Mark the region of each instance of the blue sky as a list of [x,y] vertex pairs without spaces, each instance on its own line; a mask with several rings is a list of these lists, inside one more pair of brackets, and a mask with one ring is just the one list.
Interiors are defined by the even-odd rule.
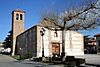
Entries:
[[[0,0],[0,41],[3,41],[8,34],[9,31],[11,30],[12,18],[11,12],[16,9],[21,9],[25,11],[26,11],[25,18],[25,29],[27,29],[31,27],[36,24],[37,24],[42,20],[41,17],[42,13],[45,12],[43,13],[50,11],[60,12],[66,10],[70,9],[71,8],[80,8],[78,7],[82,6],[82,4],[84,0]],[[99,30],[100,29],[96,29],[88,31],[84,31],[82,32],[86,35],[90,34],[89,35],[97,34],[95,33],[100,33]]]

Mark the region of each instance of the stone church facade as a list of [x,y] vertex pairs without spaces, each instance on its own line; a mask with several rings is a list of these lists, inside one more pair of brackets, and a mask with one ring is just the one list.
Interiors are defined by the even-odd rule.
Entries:
[[[43,41],[42,39],[42,35],[41,37],[40,31],[42,27],[36,25],[36,26],[33,27],[21,34],[17,37],[17,44],[16,44],[17,46],[18,54],[27,54],[28,52],[33,53],[31,54],[35,57],[41,57],[42,55],[42,43],[44,43],[44,54],[47,58],[49,55],[49,57],[53,55],[54,52],[54,54],[58,54],[60,55],[62,51],[61,52],[62,48],[62,33],[61,31],[57,31],[58,35],[56,38],[55,33],[55,31],[52,31],[45,28],[46,32],[45,30],[45,33],[43,37]],[[66,43],[65,47],[65,51],[66,55],[73,55],[71,56],[80,55],[84,55],[83,44],[83,35],[81,35],[81,34],[74,31],[66,31],[66,40],[65,45]],[[21,52],[20,50],[21,47]]]
[[[25,55],[31,53],[33,57],[42,57],[42,49],[44,45],[44,56],[47,57],[51,57],[54,55],[52,54],[61,55],[62,49],[62,31],[60,30],[55,30],[55,27],[53,22],[46,22],[44,19],[43,21],[36,25],[25,31],[20,33],[20,34],[16,36],[16,42],[15,47],[16,45],[15,52],[17,54]],[[84,55],[84,48],[83,39],[83,35],[79,33],[74,31],[68,31],[70,30],[66,31],[65,38],[65,51],[66,55],[74,56],[79,55]],[[42,37],[41,34],[41,30],[44,29],[45,31],[44,35]],[[52,30],[48,28],[46,27],[52,27]],[[59,29],[59,27],[56,27],[56,29]]]

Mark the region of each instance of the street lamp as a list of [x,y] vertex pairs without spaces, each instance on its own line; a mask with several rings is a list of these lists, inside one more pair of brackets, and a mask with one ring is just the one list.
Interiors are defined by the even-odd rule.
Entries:
[[21,60],[22,48],[21,47],[19,48],[20,52],[20,58]]
[[43,28],[41,28],[40,33],[42,37],[42,57],[44,57],[44,46],[43,37],[45,33],[45,29]]

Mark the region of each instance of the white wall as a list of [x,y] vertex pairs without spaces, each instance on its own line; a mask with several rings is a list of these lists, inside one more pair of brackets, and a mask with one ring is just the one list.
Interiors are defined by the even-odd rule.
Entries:
[[73,31],[67,31],[66,34],[66,40],[65,45],[66,43],[65,49],[66,55],[84,55],[84,49],[83,51],[84,46],[83,39],[83,35],[77,32]]
[[[77,32],[73,31],[67,31],[65,36],[66,42],[65,41],[66,46],[65,44],[65,49],[66,55],[75,55],[73,56],[78,55],[84,55],[84,48],[83,39],[83,35]],[[44,55],[47,56],[51,56],[52,54],[52,44],[53,42],[57,42],[60,43],[60,54],[62,51],[62,31],[57,31],[58,35],[58,37],[53,36],[55,35],[54,32],[56,31],[51,31],[45,28],[46,32],[45,30],[45,36],[44,34],[43,39],[44,43],[43,41],[44,45]],[[42,47],[41,45],[41,49],[39,49],[40,51],[41,52],[37,55],[42,56]],[[41,41],[40,43],[42,46],[42,37],[40,35],[40,41]]]

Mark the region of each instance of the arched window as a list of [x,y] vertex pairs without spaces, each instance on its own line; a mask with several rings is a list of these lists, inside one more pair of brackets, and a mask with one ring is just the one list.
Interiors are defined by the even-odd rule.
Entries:
[[56,30],[54,33],[54,37],[58,37],[58,34]]
[[20,20],[22,20],[22,14],[20,14]]
[[16,20],[19,20],[19,14],[16,14]]

